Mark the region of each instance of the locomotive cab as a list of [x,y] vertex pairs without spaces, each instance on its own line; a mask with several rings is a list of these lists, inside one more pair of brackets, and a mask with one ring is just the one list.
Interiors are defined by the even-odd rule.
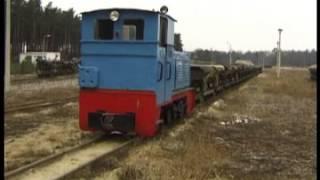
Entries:
[[[91,11],[82,13],[81,36],[81,64],[79,67],[79,74],[80,96],[79,102],[80,112],[80,129],[93,131],[98,130],[128,132],[132,131],[142,136],[153,136],[156,132],[160,119],[160,115],[164,106],[171,103],[177,91],[186,88],[190,86],[190,78],[189,65],[190,59],[186,53],[178,52],[174,52],[174,22],[177,21],[170,16],[161,12],[133,9],[114,8]],[[192,106],[187,110],[191,111]]]

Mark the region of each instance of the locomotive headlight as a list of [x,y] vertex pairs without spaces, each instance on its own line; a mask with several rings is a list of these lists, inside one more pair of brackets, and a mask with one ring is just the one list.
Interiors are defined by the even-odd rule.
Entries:
[[110,14],[110,19],[113,21],[117,21],[119,18],[119,12],[117,11],[112,11]]
[[161,13],[166,14],[168,11],[168,7],[164,5],[164,6],[161,7],[160,10]]

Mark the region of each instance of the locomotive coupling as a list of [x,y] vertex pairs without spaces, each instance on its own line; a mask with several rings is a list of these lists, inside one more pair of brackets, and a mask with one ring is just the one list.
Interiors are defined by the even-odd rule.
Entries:
[[102,130],[112,132],[110,131],[130,132],[134,131],[135,127],[135,114],[133,113],[110,113],[102,111],[98,111],[96,112],[92,112],[88,114],[88,127],[97,130]]

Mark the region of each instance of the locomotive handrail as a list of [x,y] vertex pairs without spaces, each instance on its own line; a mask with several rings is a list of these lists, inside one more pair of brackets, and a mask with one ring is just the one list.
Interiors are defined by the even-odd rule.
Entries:
[[128,41],[124,40],[81,40],[80,43],[104,43],[123,44],[127,43],[130,44],[157,44],[160,42],[158,41],[145,41],[147,40],[141,41],[132,41],[126,40]]
[[156,55],[142,54],[135,54],[131,53],[133,54],[129,53],[131,54],[127,53],[126,54],[116,53],[82,53],[81,56],[107,56],[105,55],[111,56],[115,56],[130,57],[136,56],[137,57],[151,57],[149,58],[157,57]]
[[169,74],[167,76],[166,80],[170,80],[171,76],[171,63],[167,61],[166,64],[166,65],[170,65],[169,66],[168,70],[169,68]]
[[161,69],[160,72],[160,77],[158,78],[158,82],[162,80],[163,72],[163,65],[159,60],[158,63],[159,64]]

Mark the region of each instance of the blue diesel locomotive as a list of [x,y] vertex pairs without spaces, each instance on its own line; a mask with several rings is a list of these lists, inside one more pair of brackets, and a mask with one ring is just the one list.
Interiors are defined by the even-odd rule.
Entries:
[[168,124],[173,118],[178,118],[192,112],[195,105],[195,91],[190,86],[190,58],[187,53],[174,51],[174,29],[175,19],[166,14],[167,9],[164,7],[159,11],[117,8],[97,10],[83,13],[81,29],[81,60],[79,68],[79,74],[80,94],[79,98],[80,118],[80,126],[81,130],[93,131],[100,130],[108,132],[117,131],[124,133],[132,132],[140,136],[155,136],[163,118]]
[[79,71],[80,94],[79,98],[80,118],[80,129],[88,131],[97,131],[131,133],[146,137],[154,136],[162,123],[169,123],[174,119],[178,119],[193,111],[197,99],[201,101],[206,97],[220,92],[224,89],[241,82],[261,72],[263,68],[252,65],[236,63],[230,66],[214,65],[192,65],[188,53],[176,51],[174,47],[174,27],[175,19],[166,14],[168,8],[162,7],[160,12],[144,10],[119,8],[105,9],[82,13],[81,50],[81,57]]

